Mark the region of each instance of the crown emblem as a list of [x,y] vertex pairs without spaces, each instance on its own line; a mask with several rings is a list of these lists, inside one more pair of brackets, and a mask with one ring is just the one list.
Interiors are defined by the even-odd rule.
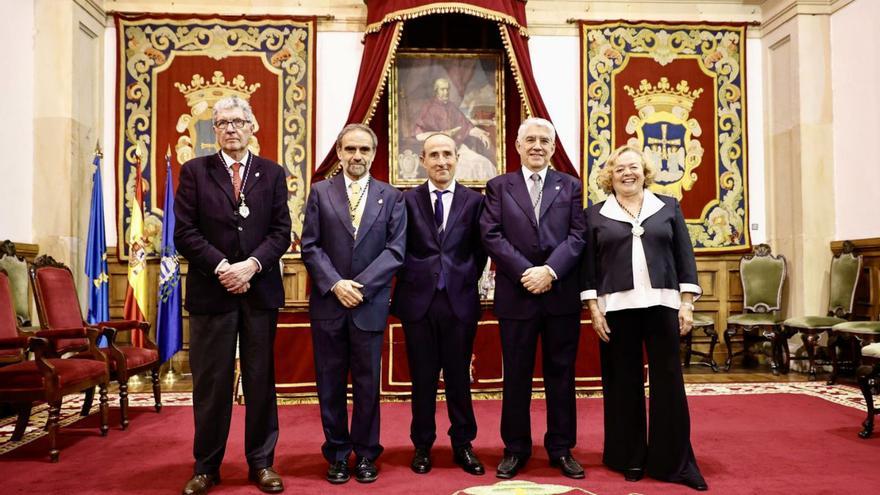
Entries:
[[238,74],[228,83],[222,71],[214,71],[210,83],[206,82],[205,78],[198,74],[194,74],[190,86],[175,81],[174,86],[183,94],[189,107],[193,107],[202,102],[207,102],[210,109],[217,101],[226,97],[237,96],[242,99],[247,100],[261,85],[257,83],[247,85],[243,75]]
[[686,80],[680,81],[673,89],[666,77],[662,77],[655,87],[645,79],[641,80],[637,91],[627,85],[623,87],[631,98],[632,96],[635,106],[639,110],[651,105],[657,111],[671,112],[673,108],[680,107],[688,113],[692,110],[694,101],[704,92],[702,88],[691,91]]

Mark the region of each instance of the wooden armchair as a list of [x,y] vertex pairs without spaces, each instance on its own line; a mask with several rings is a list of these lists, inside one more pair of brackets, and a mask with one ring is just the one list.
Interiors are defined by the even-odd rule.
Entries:
[[[699,313],[694,313],[693,329],[685,335],[680,337],[680,342],[684,346],[685,356],[683,363],[684,368],[691,365],[692,356],[695,355],[704,358],[696,363],[708,366],[715,372],[719,371],[714,356],[714,350],[718,341],[718,335],[715,328],[715,320],[713,317]],[[710,340],[709,348],[707,352],[693,350],[693,334],[698,329],[702,331]]]
[[[128,425],[128,383],[130,376],[150,370],[156,411],[161,411],[161,390],[159,380],[159,369],[160,365],[157,347],[149,337],[149,322],[124,320],[99,323],[95,325],[109,341],[109,347],[104,350],[109,358],[111,380],[117,381],[119,385],[121,425],[124,430]],[[44,254],[36,259],[30,269],[30,275],[34,290],[40,322],[43,328],[53,328],[79,326],[87,326],[83,321],[73,276],[69,268]],[[117,344],[116,338],[117,332],[139,330],[144,332],[145,348]],[[84,411],[90,409],[94,394],[94,388],[87,390],[83,407]],[[59,355],[67,350],[64,346],[70,342],[60,341],[59,346],[49,350]]]
[[[728,355],[726,363],[726,371],[730,370],[733,356],[742,354],[745,358],[748,354],[750,343],[754,341],[769,341],[771,345],[771,371],[775,374],[788,371],[788,346],[781,330],[783,319],[780,315],[783,284],[786,276],[786,261],[782,255],[772,255],[770,245],[760,244],[755,247],[755,254],[746,254],[740,261],[740,275],[743,288],[744,304],[744,313],[730,316],[727,320],[727,327],[724,334]],[[732,353],[732,339],[738,331],[742,331],[743,349],[736,353]]]
[[[105,356],[96,348],[97,330],[77,327],[38,331],[35,337],[28,338],[21,336],[0,338],[0,350],[13,350],[21,354],[26,349],[35,354],[35,360],[23,361],[0,368],[0,402],[12,403],[18,411],[17,422],[11,439],[16,442],[23,437],[34,402],[46,401],[49,406],[49,415],[47,424],[50,446],[49,456],[52,462],[58,462],[57,438],[62,400],[65,396],[98,386],[100,391],[101,435],[106,436],[108,429],[107,387],[109,380],[109,372]],[[9,280],[5,271],[0,271],[0,334],[7,335],[16,330],[16,320]],[[48,351],[63,340],[81,343],[67,347],[72,351],[79,351],[88,355],[88,359],[60,359]]]
[[809,363],[809,375],[811,380],[816,378],[815,356],[819,338],[823,333],[827,335],[828,341],[827,347],[831,357],[833,371],[828,383],[833,384],[839,371],[837,347],[837,338],[832,330],[833,326],[847,321],[852,312],[853,308],[857,283],[862,263],[862,257],[853,255],[854,245],[850,242],[845,240],[843,252],[833,257],[830,270],[830,289],[827,316],[805,316],[790,318],[783,322],[783,335],[788,338],[800,332]]
[[[878,413],[874,406],[873,393],[880,382],[880,343],[872,343],[860,349],[864,364],[858,368],[856,374],[858,383],[866,402],[867,410],[867,419],[862,423],[863,428],[858,434],[861,438],[866,439],[872,435],[874,424],[874,416]],[[880,322],[871,322],[875,330],[880,333]]]
[[28,268],[27,261],[17,254],[15,244],[9,240],[5,240],[0,245],[0,269],[6,270],[9,281],[12,294],[15,313],[17,317],[19,327],[26,327],[31,325],[30,310],[30,299],[28,291]]

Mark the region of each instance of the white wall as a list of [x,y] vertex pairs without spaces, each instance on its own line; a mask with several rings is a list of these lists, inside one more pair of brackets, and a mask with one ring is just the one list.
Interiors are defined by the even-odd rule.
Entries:
[[880,35],[877,31],[877,23],[880,18],[880,2],[873,0],[856,0],[831,16],[831,44],[834,170],[836,236],[837,240],[880,237],[880,159],[876,150],[880,132],[880,96],[877,91],[880,78]]
[[6,96],[0,122],[0,135],[11,147],[5,157],[0,162],[0,196],[5,206],[0,218],[0,238],[29,243],[33,241],[33,194],[34,146],[34,11],[32,3],[19,0],[0,0],[0,10],[4,16],[3,27],[0,31],[0,46],[6,47],[4,55],[4,77],[0,78],[0,93]]

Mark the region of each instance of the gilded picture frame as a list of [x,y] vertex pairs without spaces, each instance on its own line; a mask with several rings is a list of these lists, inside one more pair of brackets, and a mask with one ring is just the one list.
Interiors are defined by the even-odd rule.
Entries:
[[428,177],[419,160],[423,140],[432,133],[441,132],[450,135],[456,142],[458,154],[456,181],[467,186],[484,187],[488,180],[504,172],[505,143],[504,114],[504,73],[503,56],[500,51],[402,51],[398,53],[390,75],[389,98],[389,181],[393,186],[410,187],[423,183]]

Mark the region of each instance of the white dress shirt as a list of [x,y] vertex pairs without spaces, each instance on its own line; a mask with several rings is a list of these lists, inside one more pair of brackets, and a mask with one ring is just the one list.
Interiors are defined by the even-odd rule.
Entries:
[[[452,180],[446,189],[445,188],[446,193],[442,194],[443,208],[443,217],[442,230],[446,230],[446,225],[450,210],[456,185],[456,181]],[[428,188],[431,200],[432,209],[436,213],[436,203],[437,197],[434,191],[441,190],[432,183],[429,179],[428,182]]]
[[[698,285],[686,283],[679,284],[679,290],[663,288],[652,288],[644,248],[640,237],[633,235],[632,251],[633,289],[599,296],[596,289],[581,291],[581,300],[597,299],[599,310],[604,314],[609,311],[614,311],[626,309],[645,308],[659,305],[678,310],[681,304],[680,292],[687,292],[695,294],[695,301],[703,291]],[[613,194],[609,195],[601,209],[599,214],[611,219],[630,223],[634,226],[641,226],[645,220],[667,205],[649,190],[645,189],[642,208],[637,219],[633,219],[620,205]]]

